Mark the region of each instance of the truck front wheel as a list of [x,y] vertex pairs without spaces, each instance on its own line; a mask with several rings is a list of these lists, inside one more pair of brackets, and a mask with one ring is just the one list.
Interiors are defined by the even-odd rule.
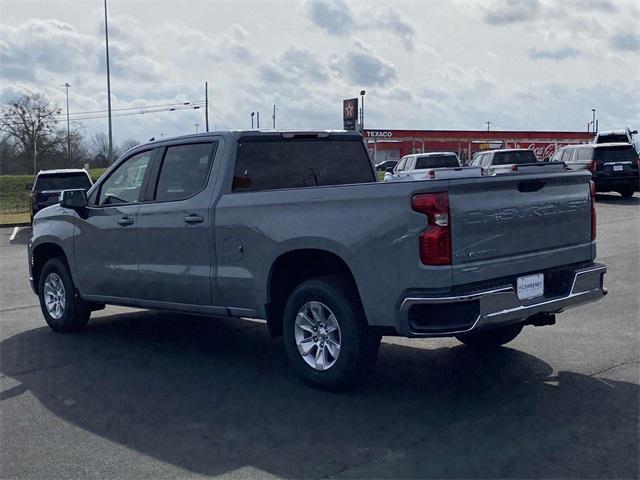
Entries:
[[523,324],[515,324],[484,331],[466,333],[456,336],[457,339],[464,344],[470,347],[480,349],[487,349],[496,348],[508,343],[517,337],[523,328]]
[[331,390],[344,390],[361,381],[375,362],[381,338],[368,327],[361,305],[354,288],[351,283],[340,277],[322,277],[305,281],[296,288],[288,299],[284,312],[283,324],[285,345],[288,357],[297,373],[306,381],[316,387]]
[[41,308],[45,320],[52,330],[59,333],[66,333],[78,331],[85,327],[88,322],[91,312],[81,299],[77,298],[72,279],[65,262],[59,258],[53,258],[46,262],[39,276],[38,291]]

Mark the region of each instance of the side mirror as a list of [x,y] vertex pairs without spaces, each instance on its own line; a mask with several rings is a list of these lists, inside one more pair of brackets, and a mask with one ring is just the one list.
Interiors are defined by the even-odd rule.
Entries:
[[385,170],[386,173],[391,173],[392,175],[394,171],[394,167],[387,167]]
[[34,183],[30,182],[25,184],[25,189],[30,191],[33,190]]
[[63,208],[67,208],[76,210],[81,209],[87,207],[88,203],[86,192],[84,189],[75,189],[73,190],[66,190],[62,191],[59,198],[60,204]]

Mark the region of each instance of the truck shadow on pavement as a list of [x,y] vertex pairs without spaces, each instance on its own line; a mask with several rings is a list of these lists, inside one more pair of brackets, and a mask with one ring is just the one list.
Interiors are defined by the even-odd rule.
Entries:
[[[570,372],[554,373],[551,366],[532,355],[509,348],[482,354],[463,347],[430,349],[383,343],[375,372],[367,384],[349,393],[334,394],[316,391],[298,382],[289,369],[282,341],[270,341],[266,326],[247,321],[218,320],[152,312],[138,312],[99,317],[80,335],[58,335],[44,327],[11,336],[0,344],[0,370],[20,384],[3,393],[3,402],[28,391],[59,418],[116,443],[198,474],[217,475],[248,467],[282,477],[303,478],[331,476],[404,478],[427,477],[638,477],[638,385],[596,378]],[[46,451],[46,443],[65,440],[40,438],[38,452]]]
[[616,193],[606,194],[596,193],[596,202],[599,203],[617,205],[640,205],[640,198],[637,193],[634,196],[627,198],[622,197]]

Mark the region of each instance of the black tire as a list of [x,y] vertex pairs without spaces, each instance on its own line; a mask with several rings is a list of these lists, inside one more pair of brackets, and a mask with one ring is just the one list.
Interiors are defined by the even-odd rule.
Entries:
[[456,336],[457,339],[464,344],[470,347],[478,349],[488,349],[497,348],[508,343],[513,340],[519,335],[523,328],[523,324],[515,324],[484,331],[472,332]]
[[[53,331],[60,333],[69,333],[78,331],[84,328],[90,319],[91,312],[87,305],[77,296],[73,282],[67,266],[63,259],[58,258],[54,258],[47,261],[42,270],[39,277],[38,288],[38,293],[41,309],[46,322]],[[46,302],[45,286],[51,275],[52,281],[57,281],[56,276],[61,282],[65,293],[60,296],[64,298],[64,305],[61,309],[61,313],[58,319],[49,312]]]
[[[311,385],[322,389],[335,391],[348,389],[363,380],[374,364],[377,357],[381,336],[373,332],[367,323],[360,301],[353,285],[341,277],[320,277],[303,282],[291,294],[285,307],[283,318],[283,336],[288,357],[296,373]],[[296,328],[295,322],[299,311],[310,302],[320,302],[332,312],[339,326],[340,348],[332,366],[324,370],[319,370],[309,365],[298,349],[295,336]],[[318,352],[318,344],[313,351]]]
[[624,198],[629,198],[633,196],[634,192],[635,191],[631,188],[626,188],[628,189],[623,189],[619,190],[620,195]]

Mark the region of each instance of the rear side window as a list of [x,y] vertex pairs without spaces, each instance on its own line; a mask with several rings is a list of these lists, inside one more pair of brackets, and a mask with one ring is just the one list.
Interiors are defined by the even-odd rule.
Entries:
[[279,189],[375,182],[368,154],[361,140],[357,139],[287,139],[263,137],[239,139],[232,191],[257,191]]
[[624,146],[604,147],[595,148],[594,156],[594,160],[599,161],[634,161],[639,157],[632,145],[622,145]]
[[84,189],[88,190],[91,186],[91,181],[85,172],[74,172],[72,173],[40,174],[37,178],[34,189],[36,191],[79,189]]
[[415,169],[439,168],[454,167],[458,167],[460,166],[456,156],[452,155],[432,155],[430,156],[426,156],[418,157],[416,163]]
[[192,144],[172,146],[167,148],[163,159],[154,199],[160,201],[169,201],[189,198],[203,189],[207,182],[216,144],[207,143]]
[[592,159],[592,155],[593,149],[589,148],[580,148],[582,149],[577,149],[578,153],[577,156],[577,160],[590,160]]
[[520,165],[525,164],[536,163],[537,159],[534,152],[531,150],[526,150],[522,151],[495,152],[494,157],[493,165],[506,165],[513,164]]

